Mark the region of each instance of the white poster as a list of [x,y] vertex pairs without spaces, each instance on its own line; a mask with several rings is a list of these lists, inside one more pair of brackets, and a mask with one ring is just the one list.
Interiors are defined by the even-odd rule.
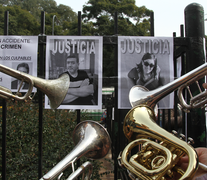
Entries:
[[[59,109],[102,109],[102,55],[103,39],[102,37],[86,36],[47,36],[46,47],[46,79],[56,79],[63,73],[67,73],[70,78],[70,83],[69,88],[64,100],[58,108]],[[46,95],[45,100],[45,108],[50,109],[48,97]]]
[[[129,101],[129,92],[132,87],[136,85],[141,85],[145,87],[149,90],[152,90],[162,86],[174,80],[173,52],[173,37],[137,37],[123,36],[119,36],[118,39],[118,108],[123,109],[131,109],[131,105]],[[159,109],[169,109],[173,108],[174,97],[174,93],[172,93],[159,101],[158,105]]]
[[[1,64],[8,67],[28,74],[37,77],[37,55],[38,41],[38,37],[36,36],[0,36],[0,64]],[[18,88],[20,92],[27,92],[28,90],[29,84],[24,81],[25,82],[22,82],[18,79],[14,77],[8,75],[4,73],[0,72],[0,85],[5,87],[9,89],[13,92],[17,92]],[[33,92],[35,92],[37,88],[33,88]],[[23,84],[20,86],[21,82]]]

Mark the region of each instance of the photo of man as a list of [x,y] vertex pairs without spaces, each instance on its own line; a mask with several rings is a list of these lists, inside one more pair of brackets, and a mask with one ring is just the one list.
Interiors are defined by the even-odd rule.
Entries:
[[[68,74],[70,79],[68,91],[64,99],[58,109],[100,109],[102,106],[102,45],[103,37],[71,36],[47,36],[46,53],[46,79],[54,79],[58,78],[61,74],[66,73]],[[45,100],[45,108],[49,110],[49,101],[46,95]]]
[[79,59],[77,55],[71,55],[73,56],[68,56],[66,59],[66,63],[67,69],[66,73],[68,73],[70,78],[70,84],[68,92],[65,98],[62,103],[62,104],[73,105],[93,105],[93,99],[94,87],[91,80],[88,75],[84,70],[79,70]]
[[[23,89],[27,89],[29,88],[29,84],[25,82],[20,81],[22,80],[16,79],[12,81],[11,84],[11,89],[17,89],[22,88],[19,90]],[[19,65],[18,63],[17,69],[18,71],[23,72],[29,74],[29,67],[28,63],[20,63]],[[21,84],[21,88],[20,86]]]
[[[0,36],[0,46],[9,47],[15,47],[13,48],[1,48],[0,51],[1,55],[0,64],[1,64],[15,71],[23,72],[32,76],[37,77],[37,62],[38,56],[37,58],[38,52],[38,36],[17,36],[9,35],[7,36]],[[0,86],[2,86],[10,90],[15,93],[19,91],[20,92],[28,92],[29,84],[25,82],[21,82],[17,76],[16,75],[12,76],[11,74],[11,76],[6,73],[0,72]],[[35,92],[38,90],[34,87],[31,92]],[[15,48],[16,46],[20,47],[22,48]]]

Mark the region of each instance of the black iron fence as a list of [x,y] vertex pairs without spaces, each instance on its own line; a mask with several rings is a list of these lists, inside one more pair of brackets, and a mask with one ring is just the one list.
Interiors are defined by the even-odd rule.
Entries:
[[[104,110],[108,109],[107,110],[106,127],[111,137],[112,143],[112,156],[114,163],[114,179],[123,178],[123,174],[119,172],[119,167],[117,163],[117,158],[120,151],[122,151],[128,142],[123,133],[123,121],[125,116],[129,110],[127,109],[118,109],[117,103],[118,97],[118,57],[118,53],[117,49],[118,43],[117,15],[115,13],[115,29],[114,36],[107,36],[103,37],[103,46],[113,46],[114,48],[115,60],[114,58],[115,65],[114,69],[116,73],[116,77],[103,77],[103,87],[113,87],[114,91],[110,94],[104,97],[104,109],[97,111],[88,111],[92,118],[92,120],[99,121]],[[181,36],[177,38],[174,32],[174,61],[175,77],[177,77],[177,59],[181,57],[182,69],[181,76],[205,62],[204,44],[204,16],[202,7],[198,6],[195,4],[191,4],[185,8],[185,37],[184,34],[184,26],[181,24]],[[206,132],[205,111],[195,110],[187,114],[180,110],[178,99],[176,95],[177,91],[175,91],[174,108],[173,110],[159,110],[157,123],[168,131],[172,131],[174,129],[195,139],[194,147],[202,146],[206,146],[206,137],[201,141],[196,137],[201,136],[201,132]],[[38,91],[39,114],[38,141],[38,149],[39,153],[38,160],[38,178],[42,178],[42,157],[43,131],[42,125],[43,123],[43,92]],[[2,179],[5,180],[6,178],[7,157],[6,152],[6,122],[7,104],[5,100],[3,100],[2,107]],[[44,26],[45,22],[44,17],[44,12],[42,12],[41,19],[41,31],[39,37],[39,65],[38,76],[44,79],[44,68],[45,54],[46,36],[44,30]],[[5,12],[5,26],[4,35],[8,35],[8,20],[9,22],[8,13],[10,12]],[[78,16],[78,35],[81,35],[81,14],[79,11]],[[151,18],[151,35],[154,36],[154,26],[153,22],[154,18],[152,13]],[[81,122],[81,110],[76,110],[77,116],[77,123]]]

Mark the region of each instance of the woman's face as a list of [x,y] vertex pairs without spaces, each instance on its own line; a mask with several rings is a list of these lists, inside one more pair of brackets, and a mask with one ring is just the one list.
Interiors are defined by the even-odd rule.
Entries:
[[142,65],[144,73],[148,73],[146,74],[150,73],[151,73],[151,72],[154,68],[155,64],[155,60],[153,59],[147,59],[143,61],[142,60]]

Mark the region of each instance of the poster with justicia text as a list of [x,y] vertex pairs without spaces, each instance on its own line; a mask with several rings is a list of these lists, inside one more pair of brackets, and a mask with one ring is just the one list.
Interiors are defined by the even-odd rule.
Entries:
[[[102,109],[102,51],[103,43],[102,37],[88,36],[47,36],[46,47],[46,79],[51,79],[49,80],[58,79],[64,72],[68,75],[70,80],[70,84],[68,90],[64,96],[63,92],[64,99],[58,109]],[[50,110],[50,99],[45,95],[45,108]],[[63,86],[65,84],[63,81]]]
[[[132,36],[119,36],[118,39],[118,108],[123,109],[132,109],[132,102],[136,102],[140,100],[136,95],[136,89],[139,85],[143,87],[148,91],[156,90],[166,84],[174,80],[173,52],[173,37],[150,37],[144,36],[145,37]],[[169,109],[173,108],[174,93],[170,93],[161,99],[157,104],[159,109]],[[132,87],[137,87],[132,91],[135,92],[134,98],[130,96],[131,100],[129,100],[129,93]]]
[[[24,76],[20,76],[20,78],[17,78],[19,73],[22,72],[36,77],[37,75],[37,55],[38,41],[38,37],[36,36],[0,36],[0,64],[7,67],[12,68],[12,71],[8,71],[12,74],[9,75],[5,73],[1,72],[6,68],[3,68],[0,73],[0,86],[3,86],[9,89],[13,92],[17,92],[19,89],[19,92],[27,92],[29,87],[29,85],[28,81],[23,81],[19,80]],[[37,92],[36,88],[33,88],[33,92]],[[17,71],[17,73],[14,72]]]

